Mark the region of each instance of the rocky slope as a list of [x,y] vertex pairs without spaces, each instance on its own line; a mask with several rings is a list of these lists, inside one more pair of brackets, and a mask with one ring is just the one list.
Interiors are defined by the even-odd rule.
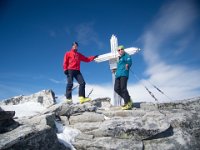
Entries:
[[[15,121],[19,122],[20,126],[11,131],[0,134],[0,149],[40,149],[44,150],[68,149],[72,149],[69,147],[64,147],[58,140],[56,136],[55,120],[66,126],[77,129],[80,131],[79,133],[72,142],[73,146],[78,150],[97,150],[101,149],[116,150],[120,149],[141,150],[158,150],[187,149],[196,150],[200,149],[200,98],[198,98],[168,103],[155,104],[151,103],[135,103],[133,110],[122,110],[118,107],[111,107],[109,98],[99,98],[87,103],[81,104],[68,104],[66,103],[54,104],[48,107],[48,109],[35,116],[21,119],[15,119]],[[53,97],[51,101],[55,101]]]

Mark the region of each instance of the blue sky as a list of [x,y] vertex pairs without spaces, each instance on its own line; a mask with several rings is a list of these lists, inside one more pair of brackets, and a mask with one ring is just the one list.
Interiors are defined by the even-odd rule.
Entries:
[[[132,69],[140,79],[138,81],[131,72],[130,75],[128,88],[133,101],[154,101],[142,85],[146,85],[161,102],[167,98],[156,91],[149,83],[153,83],[162,90],[173,100],[182,99],[198,96],[200,95],[200,35],[200,3],[196,0],[135,0],[126,0],[122,1],[106,0],[97,1],[87,0],[83,1],[79,0],[28,0],[1,0],[0,5],[0,99],[8,98],[19,95],[28,95],[44,89],[52,89],[57,95],[62,97],[65,93],[66,79],[62,69],[62,63],[65,52],[69,50],[73,41],[79,41],[79,51],[86,56],[98,55],[110,52],[110,38],[112,34],[116,35],[119,43],[127,47],[137,47],[141,48],[141,52],[132,56],[133,62]],[[103,97],[107,96],[112,98],[112,79],[109,67],[108,62],[98,63],[81,63],[81,71],[87,83],[86,94],[93,88],[92,98]],[[77,95],[77,89],[73,92]]]

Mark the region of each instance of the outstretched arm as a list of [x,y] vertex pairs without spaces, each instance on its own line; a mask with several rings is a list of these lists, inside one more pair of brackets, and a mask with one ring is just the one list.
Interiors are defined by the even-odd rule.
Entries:
[[87,57],[79,53],[80,60],[86,62],[90,62],[94,60],[95,58],[95,56],[93,56]]

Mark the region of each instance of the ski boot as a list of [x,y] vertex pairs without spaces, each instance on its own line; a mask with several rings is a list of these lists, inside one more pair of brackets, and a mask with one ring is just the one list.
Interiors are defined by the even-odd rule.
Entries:
[[91,101],[91,98],[86,97],[86,98],[82,96],[80,96],[79,99],[80,104],[82,104],[86,102]]

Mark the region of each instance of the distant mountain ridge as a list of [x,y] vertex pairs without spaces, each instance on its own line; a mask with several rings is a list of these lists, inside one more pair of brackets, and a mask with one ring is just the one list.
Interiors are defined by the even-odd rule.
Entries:
[[24,96],[24,95],[17,96],[7,99],[4,100],[0,102],[0,105],[14,105],[21,104],[27,102],[36,102],[41,104],[46,107],[48,107],[56,103],[55,98],[55,93],[51,90],[43,90],[41,91],[40,91],[36,93],[32,94],[28,96]]

